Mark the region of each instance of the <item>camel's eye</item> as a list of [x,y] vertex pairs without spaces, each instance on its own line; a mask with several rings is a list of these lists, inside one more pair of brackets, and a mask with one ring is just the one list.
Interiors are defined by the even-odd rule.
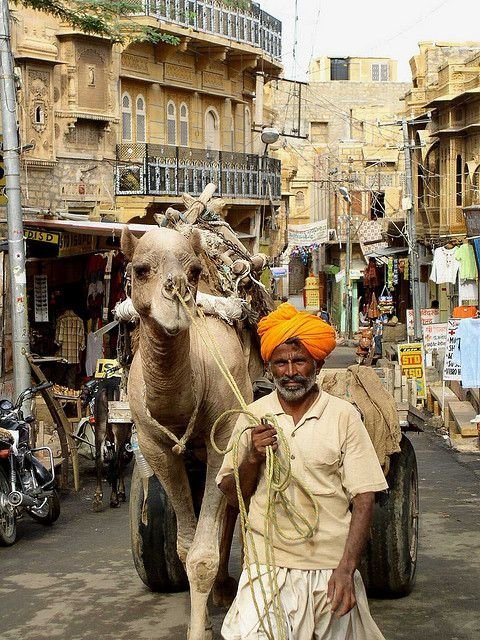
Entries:
[[138,279],[145,279],[150,273],[150,265],[144,263],[142,264],[137,264],[133,266],[134,274],[135,272],[135,277]]

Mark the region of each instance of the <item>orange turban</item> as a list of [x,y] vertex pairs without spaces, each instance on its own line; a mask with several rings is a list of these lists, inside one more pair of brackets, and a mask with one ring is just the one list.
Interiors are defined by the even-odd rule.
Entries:
[[261,355],[265,363],[269,361],[275,348],[292,338],[296,337],[303,345],[315,360],[324,360],[335,347],[336,343],[334,329],[320,318],[305,311],[299,311],[289,303],[283,303],[274,311],[259,321],[257,330],[261,340]]

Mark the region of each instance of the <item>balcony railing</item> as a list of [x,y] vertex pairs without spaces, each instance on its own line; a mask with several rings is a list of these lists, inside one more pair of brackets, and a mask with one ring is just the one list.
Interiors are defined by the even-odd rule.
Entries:
[[251,45],[260,48],[276,60],[281,60],[281,44],[282,26],[280,21],[262,10],[257,3],[252,3],[250,9],[235,9],[214,0],[143,0],[144,14],[157,19],[193,29],[200,32],[221,36],[234,41]]
[[281,164],[278,159],[250,154],[246,154],[152,144],[117,144],[116,195],[125,195],[180,196],[183,192],[194,196],[200,194],[208,183],[212,182],[217,185],[216,195],[233,198],[280,200],[281,192]]

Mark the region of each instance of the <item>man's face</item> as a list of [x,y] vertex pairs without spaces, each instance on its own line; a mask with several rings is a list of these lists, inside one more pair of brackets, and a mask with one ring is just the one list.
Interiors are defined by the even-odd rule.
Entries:
[[269,363],[274,382],[279,394],[287,401],[300,401],[315,385],[317,372],[321,368],[301,343],[284,343],[274,350]]

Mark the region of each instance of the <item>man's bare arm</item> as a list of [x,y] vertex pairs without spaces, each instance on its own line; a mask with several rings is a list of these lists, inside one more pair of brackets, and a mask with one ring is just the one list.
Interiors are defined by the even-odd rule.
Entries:
[[[276,431],[271,425],[265,424],[258,424],[251,432],[251,442],[250,449],[248,453],[240,464],[239,471],[240,487],[244,500],[248,500],[254,493],[258,482],[258,477],[259,471],[266,457],[266,447],[270,445],[275,452],[279,446],[276,439]],[[219,485],[220,490],[224,493],[229,504],[238,508],[238,498],[235,481],[235,476],[232,474],[223,478]]]
[[353,576],[360,563],[362,553],[368,540],[373,514],[375,492],[360,493],[352,499],[353,506],[350,527],[342,558],[338,566],[334,571],[330,579],[328,587],[328,598],[332,602],[331,609],[339,617],[343,616],[356,605],[356,601]]

